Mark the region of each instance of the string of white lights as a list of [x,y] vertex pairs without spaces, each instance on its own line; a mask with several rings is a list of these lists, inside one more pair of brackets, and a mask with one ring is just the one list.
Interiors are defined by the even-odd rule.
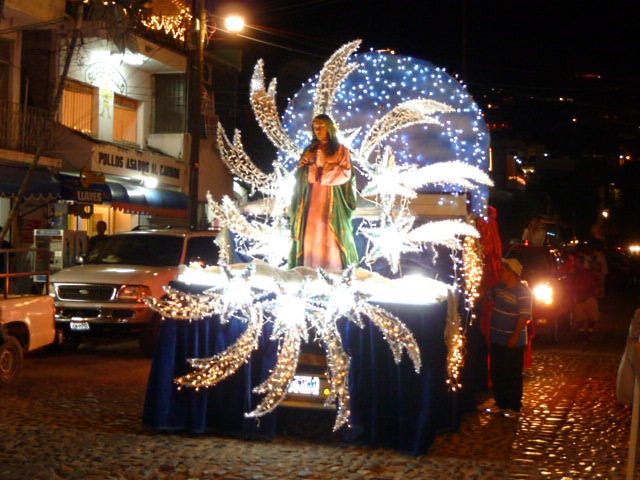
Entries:
[[313,118],[319,114],[330,114],[332,113],[336,95],[338,90],[346,78],[358,67],[358,63],[349,63],[348,59],[360,46],[362,40],[355,40],[340,47],[325,63],[319,74],[318,80],[315,91],[313,106]]

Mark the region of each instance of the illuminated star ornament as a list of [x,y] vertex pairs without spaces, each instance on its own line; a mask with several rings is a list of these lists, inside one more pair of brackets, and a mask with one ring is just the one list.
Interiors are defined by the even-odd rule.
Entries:
[[[169,288],[164,299],[148,301],[164,317],[195,321],[218,314],[222,323],[234,317],[247,325],[244,332],[233,345],[211,357],[188,360],[194,370],[174,380],[179,386],[197,389],[212,387],[235,373],[257,348],[266,322],[272,322],[272,341],[278,344],[275,364],[268,377],[252,391],[262,397],[257,407],[244,415],[256,418],[274,410],[285,397],[295,375],[304,342],[316,342],[324,348],[330,392],[328,402],[336,405],[335,431],[350,422],[349,361],[337,323],[340,318],[361,327],[368,321],[380,330],[398,364],[406,351],[417,373],[420,369],[420,349],[413,335],[401,320],[377,305],[381,302],[449,302],[445,340],[448,348],[449,385],[454,390],[460,387],[459,375],[464,356],[464,326],[457,308],[458,294],[465,295],[465,306],[473,305],[477,291],[481,251],[469,249],[480,235],[469,220],[438,220],[416,225],[410,202],[422,193],[442,192],[469,197],[468,211],[475,215],[483,215],[491,181],[484,172],[488,164],[488,132],[482,116],[466,89],[442,70],[424,61],[380,52],[356,53],[361,43],[358,39],[342,46],[324,64],[320,72],[293,97],[282,117],[277,113],[277,80],[265,81],[263,60],[256,63],[249,88],[249,100],[257,122],[279,153],[273,161],[273,173],[264,173],[247,155],[238,129],[229,137],[220,124],[217,145],[223,161],[235,178],[260,195],[260,200],[241,205],[227,197],[218,202],[208,195],[208,213],[223,229],[217,240],[221,250],[221,265],[203,267],[196,264],[184,268],[180,281],[207,286],[201,294],[188,294]],[[290,248],[289,209],[298,159],[311,138],[310,127],[313,117],[321,112],[334,118],[341,142],[349,148],[361,195],[377,206],[377,218],[363,223],[358,231],[369,243],[360,263],[336,275],[302,266],[288,271],[285,266]],[[403,254],[422,252],[437,245],[450,250],[455,265],[467,259],[476,265],[454,274],[453,285],[425,277],[388,278],[364,268],[380,260],[387,263],[391,272],[397,274]],[[233,250],[256,259],[248,264],[230,264]]]
[[415,220],[413,216],[401,214],[393,218],[387,218],[378,226],[361,226],[359,230],[370,242],[371,246],[364,260],[366,264],[373,264],[379,259],[385,259],[390,265],[391,272],[397,273],[401,254],[411,252],[416,252],[420,251],[418,245],[411,241],[408,235]]

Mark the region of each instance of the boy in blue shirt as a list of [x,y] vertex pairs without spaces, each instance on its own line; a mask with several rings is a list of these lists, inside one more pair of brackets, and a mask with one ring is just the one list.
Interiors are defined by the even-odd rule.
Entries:
[[487,413],[501,413],[508,418],[517,418],[522,406],[524,356],[527,343],[527,323],[532,319],[532,295],[526,283],[521,280],[523,267],[516,258],[502,258],[501,283],[490,290],[487,295],[488,299],[493,301],[490,334],[490,370],[495,400],[495,404],[486,404],[481,408]]

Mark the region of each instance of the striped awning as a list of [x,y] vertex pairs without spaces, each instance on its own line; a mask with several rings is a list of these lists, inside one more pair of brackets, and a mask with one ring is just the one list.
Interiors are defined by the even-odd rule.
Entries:
[[[36,167],[24,193],[24,197],[28,199],[38,199],[53,200],[61,197],[61,184],[51,173],[46,167]],[[0,165],[0,197],[6,197],[11,198],[17,196],[29,169],[29,166]]]
[[127,213],[186,218],[188,205],[188,196],[182,193],[168,190],[146,188],[142,186],[110,181],[100,184],[96,184],[86,189],[81,187],[77,177],[63,175],[62,199],[71,200],[82,203],[99,203],[110,204],[112,207]]

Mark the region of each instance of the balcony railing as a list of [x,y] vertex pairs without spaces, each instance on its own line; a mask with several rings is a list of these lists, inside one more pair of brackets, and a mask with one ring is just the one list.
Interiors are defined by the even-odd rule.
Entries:
[[42,153],[51,151],[53,144],[52,122],[48,111],[39,108],[26,106],[11,102],[0,102],[0,148],[34,154],[39,146],[45,147]]

